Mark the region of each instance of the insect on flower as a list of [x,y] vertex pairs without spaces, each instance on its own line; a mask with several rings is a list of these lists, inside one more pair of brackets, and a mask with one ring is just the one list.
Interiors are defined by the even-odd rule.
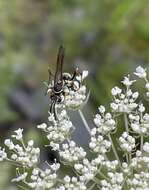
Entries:
[[77,80],[77,76],[81,76],[81,74],[78,69],[77,67],[72,75],[68,73],[63,73],[64,54],[64,50],[65,51],[63,46],[60,46],[58,52],[56,65],[56,69],[54,77],[54,79],[51,83],[51,74],[52,76],[50,69],[48,70],[49,74],[49,80],[47,88],[47,90],[46,94],[48,94],[50,98],[51,102],[50,109],[50,113],[53,113],[56,120],[57,118],[58,120],[57,116],[55,106],[57,103],[62,103],[65,97],[65,96],[69,94],[69,90],[71,90],[75,91],[79,88],[81,83],[80,80]]

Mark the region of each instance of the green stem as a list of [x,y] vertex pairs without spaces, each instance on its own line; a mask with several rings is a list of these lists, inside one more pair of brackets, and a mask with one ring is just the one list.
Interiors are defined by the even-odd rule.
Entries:
[[81,110],[78,110],[78,112],[81,118],[86,129],[89,133],[90,135],[91,131],[90,128]]
[[90,190],[91,190],[95,187],[96,183],[94,183],[87,189]]
[[128,114],[124,114],[124,119],[126,132],[129,134],[128,122],[127,115]]
[[99,174],[101,176],[108,181],[111,180],[100,171]]
[[139,140],[141,140],[140,145],[140,150],[142,153],[143,149],[143,135],[141,135],[141,139]]
[[128,153],[126,153],[126,158],[128,164],[129,162],[129,157]]
[[110,133],[108,136],[111,143],[113,152],[115,156],[115,157],[118,161],[120,168],[123,168],[121,166],[121,162],[118,155],[115,147],[112,139],[110,135]]
[[[129,136],[129,132],[128,121],[127,114],[125,112],[124,116],[124,120],[126,132],[128,133]],[[127,162],[129,163],[131,159],[131,153],[128,153],[128,155],[126,155]]]

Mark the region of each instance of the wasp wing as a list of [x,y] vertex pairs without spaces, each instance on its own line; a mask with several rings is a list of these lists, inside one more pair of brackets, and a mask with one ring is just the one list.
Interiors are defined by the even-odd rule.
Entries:
[[63,66],[64,58],[64,50],[63,46],[60,46],[59,49],[57,57],[56,70],[54,78],[54,85],[56,85],[62,83],[63,78],[62,77]]

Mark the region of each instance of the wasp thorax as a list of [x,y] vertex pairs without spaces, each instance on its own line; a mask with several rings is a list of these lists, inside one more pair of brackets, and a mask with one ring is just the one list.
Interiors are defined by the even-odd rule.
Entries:
[[54,93],[57,93],[55,94],[60,93],[63,91],[63,87],[62,82],[60,83],[58,83],[54,85],[53,89]]

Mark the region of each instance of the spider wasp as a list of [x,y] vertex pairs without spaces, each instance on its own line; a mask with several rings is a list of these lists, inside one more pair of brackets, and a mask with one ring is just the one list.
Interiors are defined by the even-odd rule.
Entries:
[[76,79],[78,75],[79,77],[81,74],[78,69],[77,67],[72,75],[68,73],[63,73],[64,56],[65,50],[63,46],[60,46],[58,52],[57,56],[56,69],[54,76],[54,80],[52,82],[54,83],[51,83],[51,74],[50,69],[48,69],[49,75],[49,80],[47,88],[47,90],[46,94],[48,94],[50,98],[51,102],[50,109],[50,113],[53,113],[56,120],[58,120],[57,116],[56,111],[55,105],[62,102],[64,97],[68,94],[70,89],[76,91],[80,86],[80,81]]

